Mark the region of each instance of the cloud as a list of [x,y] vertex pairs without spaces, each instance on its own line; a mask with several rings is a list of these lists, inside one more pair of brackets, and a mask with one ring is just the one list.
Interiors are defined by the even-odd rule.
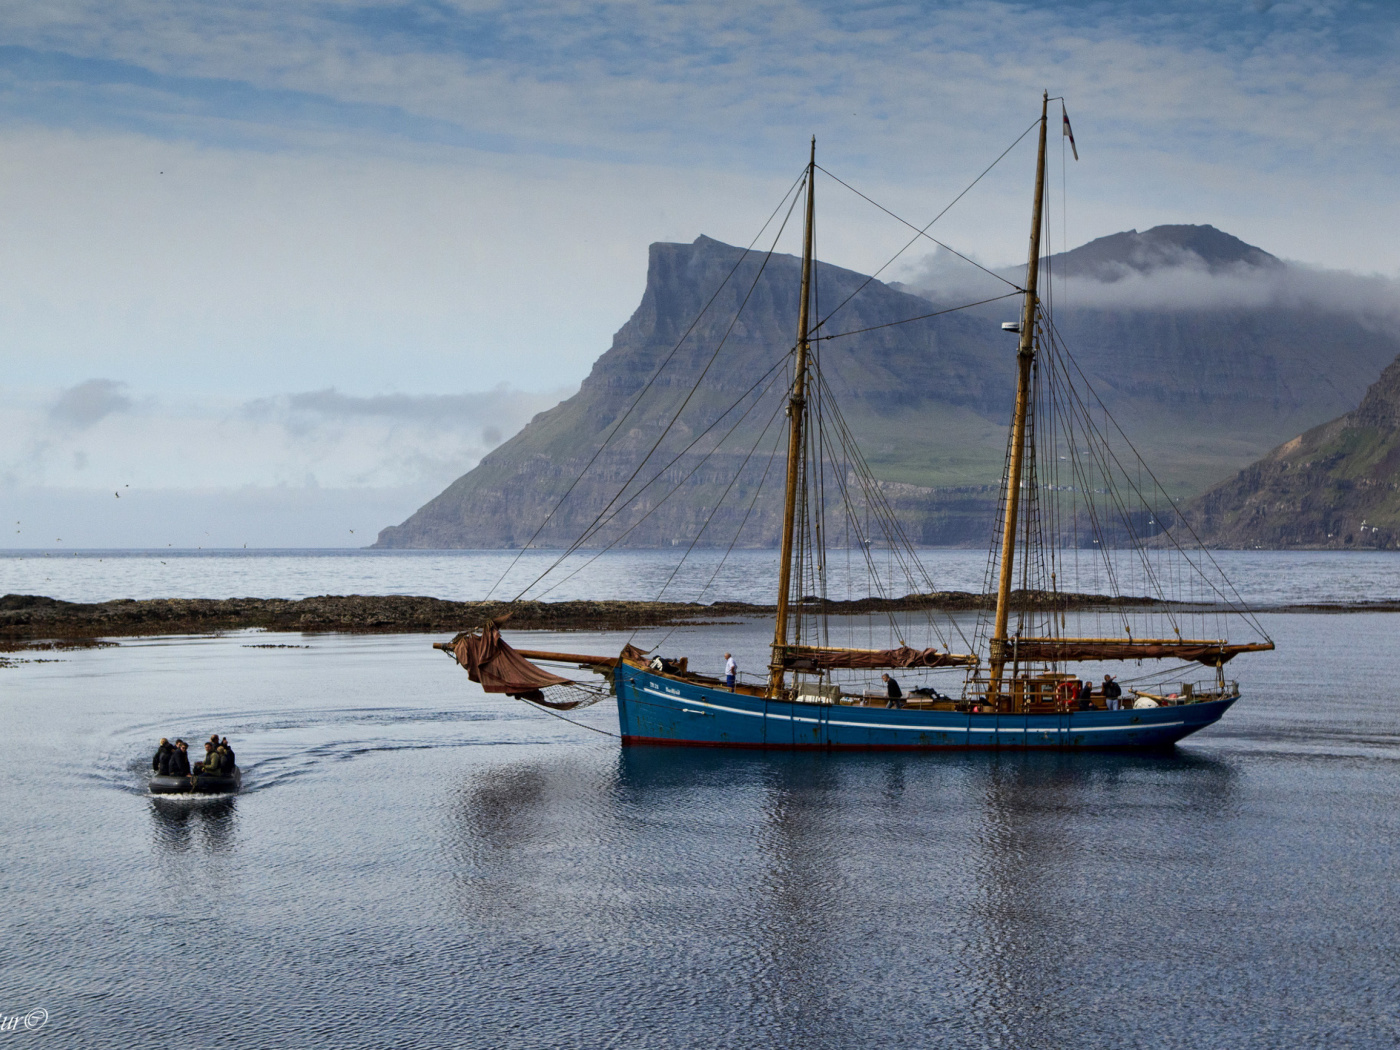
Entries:
[[[1400,17],[1393,4],[1308,2],[920,0],[898,5],[714,0],[665,5],[639,0],[276,0],[177,5],[169,0],[68,0],[0,9],[0,176],[13,222],[0,246],[0,362],[10,382],[0,414],[16,439],[0,455],[0,475],[14,484],[78,485],[113,476],[193,491],[205,484],[345,488],[391,485],[396,477],[450,480],[538,409],[523,392],[578,382],[639,301],[649,241],[711,237],[746,244],[805,160],[808,135],[817,134],[819,162],[915,223],[928,221],[1032,122],[1042,88],[1067,97],[1083,162],[1062,159],[1051,140],[1051,252],[1132,227],[1208,221],[1277,255],[1355,271],[1400,272],[1400,183]],[[1304,295],[1387,318],[1393,284],[1290,266],[1289,283],[1210,282],[1182,267],[1106,288],[1065,286],[1070,302],[1225,303]],[[933,232],[982,261],[1015,259],[1025,246],[1032,151],[1028,137]],[[821,176],[818,249],[824,260],[872,273],[906,240],[908,232]],[[52,403],[81,376],[120,376],[139,397],[115,387]],[[948,295],[982,279],[944,269],[926,277]],[[778,250],[796,251],[796,223]]]
[[[1243,263],[1213,267],[1198,258],[1186,254],[1174,265],[1158,265],[1143,272],[1122,265],[1104,279],[1077,277],[1053,279],[1054,301],[1057,308],[1182,311],[1248,309],[1307,306],[1391,329],[1400,324],[1400,280],[1383,275],[1324,269],[1297,262],[1260,266]],[[983,300],[1010,290],[1006,284],[946,252],[938,251],[908,265],[896,286],[941,304]],[[1021,280],[1020,270],[1009,265],[992,268],[1010,279]]]
[[1212,273],[1202,267],[1186,266],[1165,268],[1142,274],[1132,274],[1111,282],[1073,278],[1056,284],[1056,302],[1061,306],[1113,309],[1189,310],[1278,307],[1293,308],[1307,306],[1357,319],[1374,326],[1392,328],[1400,321],[1400,281],[1380,275],[1361,275],[1294,264],[1274,269],[1235,268],[1223,273]]
[[131,400],[120,392],[126,384],[106,379],[91,379],[65,390],[49,410],[49,418],[59,424],[85,430],[114,412],[125,411],[131,407]]
[[[116,374],[145,389],[263,392],[325,385],[365,394],[417,377],[415,392],[430,392],[443,374],[527,388],[579,380],[638,302],[648,242],[709,236],[746,244],[805,157],[807,135],[818,134],[820,162],[914,222],[926,222],[1031,122],[1042,86],[1068,95],[1084,162],[1068,164],[1068,213],[1053,215],[1053,230],[1077,243],[1133,226],[1208,220],[1277,254],[1363,270],[1400,270],[1400,191],[1391,174],[1400,163],[1400,56],[1393,5],[1275,4],[1266,12],[1200,0],[1085,5],[968,0],[900,5],[814,5],[792,0],[689,3],[405,0],[401,2],[172,4],[165,0],[71,0],[0,10],[0,167],[13,213],[26,215],[0,246],[0,356],[29,382],[58,386],[79,374]],[[1024,243],[1031,144],[1029,138],[938,225],[942,239],[987,258],[1012,258]],[[826,260],[868,272],[883,264],[905,233],[862,202],[823,181],[819,249]]]
[[295,412],[312,412],[331,417],[367,416],[411,421],[438,422],[474,427],[487,419],[502,422],[513,429],[512,422],[523,414],[527,418],[542,408],[551,406],[572,393],[571,387],[544,394],[523,393],[501,383],[492,391],[481,393],[423,395],[389,394],[363,397],[344,394],[334,388],[288,395],[285,399],[286,407]]
[[217,5],[172,5],[163,0],[73,1],[56,11],[40,5],[14,7],[0,21],[11,47],[0,52],[0,72],[8,68],[16,104],[43,120],[72,124],[95,115],[115,127],[157,129],[224,145],[238,136],[317,132],[447,144],[512,153],[638,162],[669,154],[676,162],[787,168],[789,162],[771,148],[780,136],[814,129],[858,158],[875,149],[911,157],[948,142],[948,131],[986,147],[1003,137],[1042,86],[1064,87],[1085,119],[1083,138],[1096,153],[1166,137],[1277,160],[1299,145],[1314,151],[1306,163],[1347,165],[1337,151],[1393,154],[1397,19],[1383,5],[1278,3],[1267,10],[1193,0],[1095,5],[974,0],[898,5],[812,5],[793,0],[575,3],[571,0],[476,4],[412,0],[392,4],[238,1]]
[[[60,394],[64,423],[55,429],[53,393],[12,391],[0,403],[0,425],[11,439],[0,454],[0,494],[21,520],[50,522],[40,532],[51,532],[63,508],[98,507],[54,534],[71,540],[82,533],[86,545],[160,546],[178,536],[182,542],[209,530],[228,541],[270,543],[276,537],[310,545],[346,545],[349,537],[329,525],[346,518],[369,539],[390,520],[400,520],[472,467],[505,436],[574,391],[571,387],[548,393],[523,392],[502,386],[490,391],[418,396],[398,394],[353,397],[331,388],[244,401],[232,398],[156,396],[128,397],[110,380],[82,383]],[[310,515],[301,523],[256,522],[258,509]],[[33,530],[11,538],[11,546],[48,543]],[[316,540],[311,521],[329,529]],[[370,511],[388,516],[369,521]]]

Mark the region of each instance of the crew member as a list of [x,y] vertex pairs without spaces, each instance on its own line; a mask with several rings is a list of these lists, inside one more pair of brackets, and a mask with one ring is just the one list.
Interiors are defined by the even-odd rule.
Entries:
[[887,687],[887,708],[902,708],[904,704],[903,694],[899,683],[886,672],[881,676]]
[[735,689],[737,676],[737,664],[731,653],[725,652],[725,686],[732,691]]
[[1116,710],[1120,709],[1121,688],[1111,675],[1106,674],[1103,679],[1102,694],[1105,699],[1107,709]]
[[1093,706],[1092,701],[1093,689],[1092,682],[1086,679],[1082,682],[1078,696],[1077,707],[1078,710],[1090,710]]

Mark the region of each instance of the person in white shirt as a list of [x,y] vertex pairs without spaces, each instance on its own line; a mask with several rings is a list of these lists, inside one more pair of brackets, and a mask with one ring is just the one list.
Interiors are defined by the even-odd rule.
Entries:
[[728,651],[725,655],[725,686],[733,691],[735,687],[737,674],[737,663]]

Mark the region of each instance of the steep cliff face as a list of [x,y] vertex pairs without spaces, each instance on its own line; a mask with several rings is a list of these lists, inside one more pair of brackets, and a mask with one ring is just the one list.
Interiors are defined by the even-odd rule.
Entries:
[[1204,541],[1217,546],[1243,548],[1394,548],[1400,545],[1400,362],[1399,358],[1386,369],[1355,410],[1288,441],[1193,502],[1186,511]]
[[[382,530],[378,547],[457,548],[567,545],[594,522],[676,415],[678,422],[628,492],[669,463],[661,478],[609,522],[597,539],[644,547],[688,544],[708,519],[701,546],[727,546],[743,526],[739,546],[774,543],[778,518],[776,499],[752,494],[767,467],[777,425],[745,460],[779,402],[781,381],[747,417],[732,412],[688,453],[683,450],[783,358],[795,337],[800,261],[788,256],[761,257],[701,236],[693,244],[654,244],[643,299],[572,399],[541,415],[402,524]],[[1400,344],[1347,319],[1303,309],[1062,310],[1057,321],[1097,390],[1173,492],[1189,496],[1293,434],[1354,406],[1367,381],[1400,351]],[[823,370],[849,427],[917,542],[981,545],[991,532],[1013,389],[1014,341],[996,323],[1017,316],[1017,301],[885,327],[938,309],[934,303],[837,266],[818,264],[819,318],[841,303],[816,334],[843,337],[817,342]],[[1131,265],[1146,266],[1177,251],[1160,239],[1134,234],[1122,246]],[[1237,255],[1228,266],[1281,266],[1259,249],[1238,250],[1206,236],[1211,252]],[[1112,253],[1101,245],[1083,265],[1108,266]]]
[[[789,256],[761,257],[704,237],[691,244],[656,244],[651,247],[647,286],[640,305],[572,398],[535,419],[402,525],[382,531],[378,547],[506,547],[525,544],[609,435],[617,432],[537,538],[538,545],[565,545],[587,527],[640,462],[671,418],[679,413],[678,425],[652,460],[665,465],[747,390],[775,378],[768,397],[744,420],[734,412],[690,454],[683,457],[604,534],[610,538],[648,515],[624,542],[647,547],[689,541],[726,489],[780,401],[784,359],[795,337],[800,262]],[[989,421],[1005,415],[1012,393],[1012,374],[989,363],[1008,356],[1010,341],[996,326],[957,314],[886,328],[878,326],[932,312],[930,303],[838,267],[820,263],[817,276],[823,312],[854,296],[825,322],[823,334],[874,328],[859,336],[818,343],[831,389],[870,457],[925,475],[964,470],[979,478],[997,474],[1003,440]],[[702,542],[728,545],[766,466],[779,428],[774,425]],[[749,513],[741,545],[769,545],[777,535],[776,503],[762,497]],[[658,503],[668,487],[694,469],[684,492]],[[732,425],[734,433],[700,466],[698,461]],[[930,418],[932,404],[946,405],[949,412]]]

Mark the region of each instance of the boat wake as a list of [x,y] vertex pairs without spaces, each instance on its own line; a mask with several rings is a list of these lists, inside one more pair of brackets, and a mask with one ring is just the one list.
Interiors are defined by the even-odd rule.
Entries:
[[[406,710],[402,708],[322,708],[289,714],[284,710],[246,710],[199,716],[199,724],[188,727],[153,721],[112,729],[102,743],[100,760],[80,776],[94,786],[150,798],[151,756],[160,737],[182,738],[194,745],[216,729],[234,744],[243,781],[239,795],[248,796],[303,780],[344,776],[346,763],[361,762],[392,754],[488,747],[532,747],[554,742],[564,730],[535,718],[515,702],[498,710]],[[191,792],[160,795],[161,801],[195,804],[232,797],[229,793],[199,794]],[[510,734],[501,734],[502,722],[514,729]]]

